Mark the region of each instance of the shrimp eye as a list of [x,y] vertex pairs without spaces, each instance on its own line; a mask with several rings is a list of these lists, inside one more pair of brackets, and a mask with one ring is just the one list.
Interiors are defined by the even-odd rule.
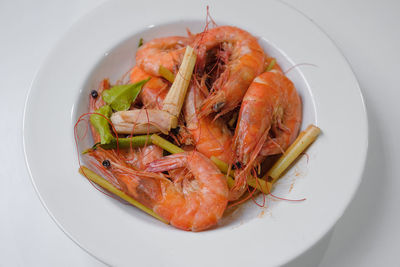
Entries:
[[220,102],[215,104],[214,104],[213,108],[214,112],[218,112],[225,104],[224,102]]
[[104,160],[102,163],[103,166],[107,168],[108,168],[112,165],[111,164],[109,160]]
[[96,99],[98,96],[98,92],[96,90],[92,90],[90,94],[91,94],[92,98]]

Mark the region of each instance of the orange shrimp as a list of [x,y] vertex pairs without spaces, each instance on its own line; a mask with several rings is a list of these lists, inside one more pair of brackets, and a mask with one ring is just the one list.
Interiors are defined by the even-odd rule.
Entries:
[[118,153],[114,150],[106,150],[99,147],[94,150],[90,150],[84,156],[86,163],[101,175],[117,188],[136,199],[144,205],[151,207],[154,200],[157,200],[160,193],[160,187],[157,179],[165,179],[163,175],[142,171],[144,170],[139,170],[126,162],[126,158],[120,153]]
[[247,172],[238,179],[234,180],[241,186],[245,181],[245,177],[252,166],[263,157],[270,155],[281,153],[293,142],[298,133],[302,116],[302,107],[300,98],[292,82],[280,71],[276,69],[264,73],[255,78],[253,82],[248,89],[241,105],[238,122],[235,132],[234,139],[237,159],[244,167]]
[[149,163],[153,161],[162,157],[163,155],[163,150],[159,147],[155,145],[147,145],[146,147],[133,149],[128,148],[119,150],[120,156],[124,161],[134,167],[139,169],[144,170]]
[[217,53],[222,53],[225,59],[225,67],[216,79],[211,86],[211,93],[205,100],[201,109],[201,115],[207,115],[217,111],[219,117],[223,115],[237,107],[240,103],[246,91],[253,79],[263,71],[264,67],[265,55],[263,50],[258,43],[256,38],[247,32],[236,27],[230,26],[220,26],[212,29],[198,35],[197,46],[198,44],[198,57],[200,69],[207,64],[207,58],[213,53],[213,50],[218,49]]
[[[108,79],[103,79],[105,80],[102,80],[97,91],[95,90],[92,91],[89,97],[90,97],[89,102],[89,112],[94,112],[105,104],[105,103],[101,96],[103,91],[106,90],[110,89],[110,84]],[[95,143],[101,142],[100,141],[100,136],[93,126],[94,125],[90,124],[90,127],[94,142]]]
[[136,56],[136,64],[146,72],[154,76],[159,76],[159,71],[160,65],[168,69],[174,73],[177,73],[185,51],[186,46],[192,42],[191,38],[179,36],[173,36],[169,37],[166,37],[154,39],[146,43],[138,49]]
[[232,135],[221,117],[215,120],[210,116],[206,116],[200,117],[198,113],[198,109],[205,98],[197,87],[195,83],[192,83],[187,93],[183,111],[186,123],[186,127],[192,135],[197,150],[208,157],[214,156],[228,163],[232,163],[233,158],[232,141]]
[[[118,157],[115,152],[99,149],[88,152],[89,164],[99,171],[115,186],[144,205],[150,208],[157,214],[179,229],[191,231],[199,231],[207,229],[217,224],[227,206],[228,187],[224,176],[210,160],[200,153],[194,151],[175,154],[159,159],[148,164],[146,171],[136,170],[128,165]],[[176,174],[170,181],[162,173],[163,171],[170,171],[170,175]],[[102,163],[107,161],[106,168]]]
[[130,83],[135,83],[151,77],[151,78],[143,87],[139,95],[139,98],[143,104],[146,108],[155,109],[161,109],[164,99],[167,94],[170,87],[169,83],[162,79],[163,78],[153,76],[147,73],[140,68],[136,66],[131,70],[130,79]]

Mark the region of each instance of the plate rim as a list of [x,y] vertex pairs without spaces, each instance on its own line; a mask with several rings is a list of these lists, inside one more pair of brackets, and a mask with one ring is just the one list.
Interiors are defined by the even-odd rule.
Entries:
[[[87,19],[89,15],[93,15],[99,10],[103,8],[113,1],[106,1],[87,12],[81,16],[68,28],[55,43],[37,69],[26,96],[24,106],[22,124],[22,135],[23,149],[26,168],[27,168],[32,184],[39,199],[46,211],[59,228],[76,244],[90,255],[107,265],[108,263],[96,255],[92,253],[90,249],[85,247],[79,243],[72,234],[69,233],[57,219],[48,207],[41,194],[37,186],[29,163],[27,150],[26,147],[26,134],[27,113],[29,106],[29,101],[35,85],[39,76],[53,54],[57,49],[62,41],[81,23]],[[298,13],[316,27],[324,36],[328,38],[338,52],[345,61],[348,66],[351,73],[357,84],[356,90],[360,98],[363,110],[363,121],[365,124],[365,146],[364,148],[362,162],[359,167],[361,171],[358,176],[357,183],[350,197],[350,199],[342,210],[335,221],[328,228],[323,235],[318,238],[308,246],[307,246],[293,257],[282,263],[283,264],[290,262],[295,259],[309,249],[326,235],[335,225],[340,219],[348,208],[350,204],[354,199],[361,183],[364,174],[367,157],[369,149],[369,128],[368,113],[366,107],[365,100],[361,90],[359,81],[349,61],[334,40],[329,36],[325,30],[303,12],[289,4],[283,1],[275,0],[271,0],[284,5]]]

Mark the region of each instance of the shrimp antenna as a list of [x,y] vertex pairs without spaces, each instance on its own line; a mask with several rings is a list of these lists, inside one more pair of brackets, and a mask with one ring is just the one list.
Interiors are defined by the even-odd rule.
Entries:
[[289,72],[295,68],[302,66],[307,66],[318,67],[317,65],[310,63],[300,63],[296,64],[292,66],[288,69],[285,71],[284,72],[285,75]]

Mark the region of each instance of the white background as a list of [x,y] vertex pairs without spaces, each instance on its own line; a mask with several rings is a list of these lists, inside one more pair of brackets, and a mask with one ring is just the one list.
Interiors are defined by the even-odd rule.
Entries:
[[[400,1],[392,0],[377,1],[369,0],[330,0],[285,0],[308,16],[328,34],[347,58],[359,81],[366,103],[369,120],[369,152],[362,183],[357,194],[344,215],[332,231],[320,242],[305,254],[292,262],[287,266],[400,266],[400,174],[400,89]],[[31,83],[41,63],[55,43],[76,20],[103,2],[94,0],[41,0],[35,1],[25,0],[7,1],[1,0],[0,5],[0,113],[1,120],[0,187],[0,266],[105,266],[74,244],[54,223],[41,204],[33,188],[24,162],[22,142],[22,118],[25,99]],[[54,154],[62,153],[54,143]],[[269,255],[258,255],[267,263]],[[332,168],[339,168],[333,161]],[[257,8],[255,0],[251,5]],[[136,265],[133,257],[131,265]],[[353,129],[342,129],[349,132]],[[248,0],[242,4],[250,4]]]

